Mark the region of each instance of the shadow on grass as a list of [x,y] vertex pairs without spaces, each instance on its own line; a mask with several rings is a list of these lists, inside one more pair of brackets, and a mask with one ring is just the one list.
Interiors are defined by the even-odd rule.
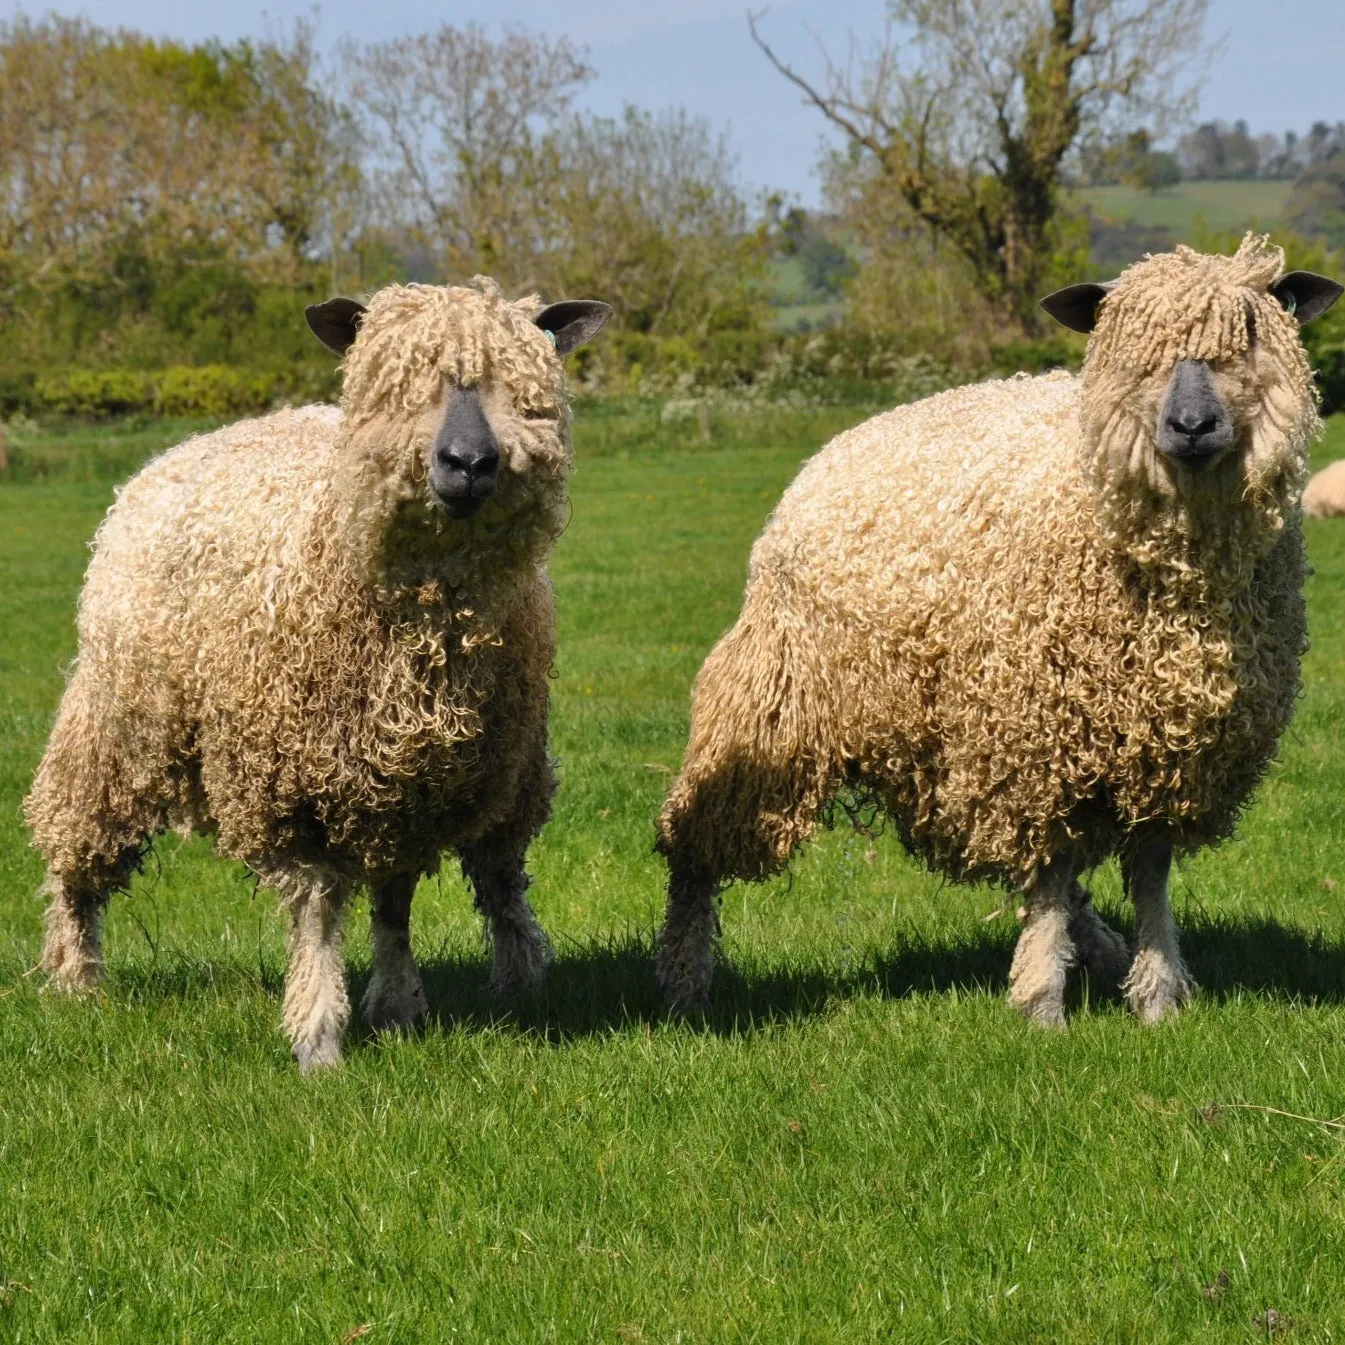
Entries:
[[[960,992],[1003,996],[1017,927],[1006,922],[961,938],[933,941],[906,930],[889,948],[859,960],[781,961],[737,950],[735,963],[722,960],[716,972],[711,1007],[687,1026],[721,1035],[743,1035],[822,1015],[834,1002],[871,997],[895,999]],[[431,1011],[431,1030],[490,1028],[536,1035],[553,1042],[669,1021],[653,980],[651,938],[647,932],[634,932],[600,941],[562,945],[545,984],[538,990],[501,1002],[488,989],[489,960],[484,950],[443,949],[430,952],[420,963]],[[1247,995],[1311,1005],[1345,1004],[1345,940],[1266,919],[1210,919],[1189,921],[1183,929],[1183,950],[1206,998],[1219,1002]],[[265,957],[250,965],[175,952],[113,965],[111,976],[113,995],[131,1002],[199,999],[257,993],[278,999],[285,970],[278,958]],[[1087,997],[1090,1012],[1124,1012],[1120,1000],[1094,991]],[[356,967],[351,973],[351,1001],[357,1006],[368,980],[368,967]],[[1081,977],[1072,977],[1068,1005],[1076,1013],[1086,999]],[[355,1013],[352,1046],[373,1040]]]
[[[907,933],[881,954],[853,964],[775,961],[739,956],[738,963],[719,962],[709,1011],[688,1021],[693,1027],[723,1035],[739,1035],[818,1016],[835,1001],[874,996],[893,999],[958,992],[1005,994],[1016,927],[979,931],[969,938],[935,943]],[[543,988],[504,1003],[493,997],[487,984],[488,966],[484,955],[450,954],[429,957],[421,964],[433,1025],[441,1029],[468,1026],[505,1027],[558,1041],[668,1020],[654,984],[650,937],[634,934],[602,943],[562,947]],[[1345,941],[1268,920],[1211,920],[1188,925],[1182,938],[1188,961],[1207,998],[1220,1002],[1246,994],[1308,1004],[1345,1004]],[[1120,998],[1095,987],[1086,995],[1083,977],[1071,977],[1069,1007],[1076,1012],[1087,1000],[1093,1011],[1123,1011]],[[355,975],[351,998],[357,1002],[368,973]]]

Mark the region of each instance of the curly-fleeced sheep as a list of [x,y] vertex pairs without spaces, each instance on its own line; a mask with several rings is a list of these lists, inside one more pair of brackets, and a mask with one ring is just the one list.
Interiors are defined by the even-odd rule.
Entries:
[[1345,515],[1345,459],[1331,463],[1313,476],[1304,490],[1303,505],[1305,516],[1317,518],[1338,517]]
[[553,606],[544,561],[567,521],[566,473],[572,458],[561,356],[599,330],[611,310],[593,301],[507,303],[493,282],[478,277],[472,287],[390,286],[363,307],[345,299],[310,308],[309,325],[345,362],[341,407],[288,410],[189,440],[152,461],[121,492],[98,533],[79,607],[79,653],[25,812],[48,868],[49,905],[43,965],[58,988],[84,989],[100,978],[99,918],[109,893],[128,882],[153,834],[167,827],[214,833],[218,850],[245,863],[288,904],[292,934],[283,1023],[302,1068],[337,1062],[348,1011],[341,947],[344,906],[357,885],[371,889],[374,968],[362,1008],[375,1028],[418,1023],[427,1007],[408,937],[414,883],[455,850],[494,940],[493,981],[502,991],[538,978],[550,949],[526,901],[525,850],[549,814],[554,779],[547,751],[548,677],[554,654]]
[[[674,1006],[696,1006],[709,995],[718,888],[728,879],[758,880],[782,867],[835,793],[850,784],[882,804],[906,846],[933,869],[959,880],[995,880],[1025,892],[1026,922],[1011,965],[1011,1002],[1037,1023],[1062,1026],[1065,973],[1075,959],[1126,984],[1133,1009],[1147,1021],[1172,1013],[1191,991],[1166,900],[1171,857],[1227,837],[1273,755],[1298,693],[1305,629],[1300,507],[1308,443],[1319,427],[1309,367],[1294,324],[1329,308],[1341,287],[1305,272],[1284,276],[1282,252],[1250,236],[1231,259],[1182,249],[1137,263],[1109,286],[1075,285],[1043,302],[1065,324],[1091,334],[1081,378],[1061,372],[964,387],[883,414],[839,436],[801,470],[753,549],[742,615],[709,656],[694,685],[690,745],[659,822],[659,847],[669,862],[669,901],[657,956],[661,987]],[[1137,919],[1137,956],[1094,912],[1079,874],[1118,852]]]

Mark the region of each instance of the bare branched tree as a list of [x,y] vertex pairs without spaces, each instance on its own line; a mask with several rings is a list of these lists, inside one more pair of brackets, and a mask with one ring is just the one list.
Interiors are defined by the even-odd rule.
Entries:
[[563,120],[578,92],[594,76],[583,51],[564,38],[555,41],[514,26],[496,40],[475,23],[459,29],[447,24],[432,32],[386,42],[346,46],[351,97],[364,125],[382,198],[395,217],[412,226],[449,271],[494,270],[502,257],[517,250],[517,235],[531,227],[518,205],[529,194],[519,188],[535,175],[539,139]]
[[1063,163],[1082,134],[1144,121],[1156,130],[1189,107],[1203,69],[1202,34],[1208,0],[889,0],[886,28],[876,48],[853,44],[844,64],[823,53],[824,71],[812,80],[778,56],[760,33],[760,14],[748,18],[752,36],[772,64],[844,135],[849,152],[900,196],[912,213],[967,258],[985,292],[1013,319],[1030,329],[1036,325],[1035,301],[1053,250]]
[[549,292],[601,293],[631,329],[657,334],[705,332],[711,325],[732,323],[731,309],[744,303],[763,243],[749,224],[747,207],[737,185],[734,161],[723,138],[715,135],[706,122],[680,111],[653,114],[628,106],[621,118],[574,117],[547,140],[552,167],[538,214],[548,225],[547,248],[539,263],[538,283]]

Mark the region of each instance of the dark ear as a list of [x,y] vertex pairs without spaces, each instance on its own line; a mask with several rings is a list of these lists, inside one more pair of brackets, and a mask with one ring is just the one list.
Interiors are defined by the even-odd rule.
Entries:
[[1093,330],[1101,301],[1114,286],[1115,281],[1103,283],[1086,282],[1065,287],[1043,298],[1040,302],[1040,307],[1058,322],[1074,331],[1087,334]]
[[306,320],[311,330],[326,347],[338,355],[345,355],[355,340],[360,322],[366,311],[363,305],[352,299],[337,297],[320,304],[310,305],[305,310]]
[[603,302],[592,300],[573,300],[558,302],[547,307],[533,319],[538,327],[552,335],[557,353],[563,357],[598,333],[612,315],[612,308]]
[[1270,287],[1270,292],[1302,325],[1322,315],[1329,310],[1342,293],[1342,286],[1329,278],[1307,271],[1295,271],[1287,274]]

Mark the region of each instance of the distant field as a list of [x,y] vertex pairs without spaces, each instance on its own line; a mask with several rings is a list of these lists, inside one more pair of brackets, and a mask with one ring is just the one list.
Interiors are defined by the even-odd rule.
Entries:
[[1133,220],[1142,225],[1166,228],[1182,240],[1196,231],[1199,219],[1211,230],[1224,231],[1257,226],[1272,229],[1276,227],[1293,183],[1286,181],[1210,181],[1186,181],[1172,189],[1154,193],[1123,186],[1094,187],[1079,191],[1076,197],[1091,206],[1095,212],[1120,220]]

